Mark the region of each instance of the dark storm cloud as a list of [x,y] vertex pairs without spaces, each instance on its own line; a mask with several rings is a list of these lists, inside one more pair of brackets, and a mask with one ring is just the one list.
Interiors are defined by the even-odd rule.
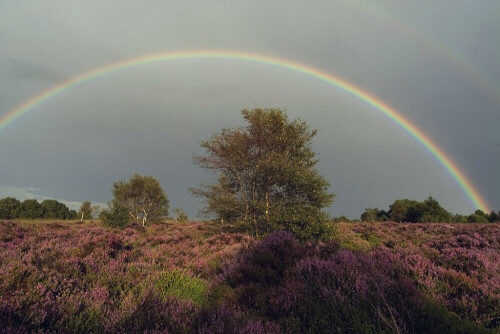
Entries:
[[[432,138],[461,168],[495,209],[500,207],[500,136],[497,125],[500,108],[491,91],[498,93],[500,46],[495,37],[500,31],[496,4],[488,1],[421,1],[417,2],[323,1],[305,3],[301,1],[216,1],[186,1],[173,3],[162,1],[50,1],[0,3],[0,118],[20,103],[64,80],[97,67],[154,53],[209,48],[266,54],[296,61],[343,78],[387,102]],[[239,109],[271,106],[287,108],[290,118],[302,118],[319,131],[314,147],[320,154],[319,168],[338,194],[331,213],[356,217],[367,207],[386,208],[396,198],[423,199],[431,194],[451,212],[469,213],[475,209],[456,183],[431,155],[402,129],[372,108],[333,87],[304,75],[269,66],[237,61],[207,60],[185,60],[144,66],[113,73],[70,90],[44,103],[0,132],[0,186],[21,189],[37,187],[41,195],[72,201],[107,202],[111,197],[110,187],[115,180],[128,178],[135,172],[157,176],[170,197],[172,206],[183,207],[192,218],[201,205],[191,197],[186,189],[211,177],[191,164],[191,154],[199,151],[199,142],[224,127],[243,125]]]

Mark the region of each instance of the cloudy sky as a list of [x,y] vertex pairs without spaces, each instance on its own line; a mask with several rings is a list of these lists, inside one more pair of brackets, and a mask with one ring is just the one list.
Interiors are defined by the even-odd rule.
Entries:
[[[385,1],[352,0],[304,1],[191,1],[129,1],[1,0],[0,5],[0,120],[24,102],[66,80],[99,67],[158,53],[204,50],[236,51],[286,59],[344,79],[387,103],[432,139],[461,170],[493,209],[500,210],[500,42],[500,6],[497,0]],[[222,128],[243,125],[240,110],[244,108],[277,107],[286,109],[290,118],[300,118],[319,131],[313,145],[320,158],[318,168],[329,181],[337,197],[329,212],[334,216],[346,215],[357,219],[366,207],[386,208],[397,198],[423,200],[432,194],[448,211],[470,214],[476,208],[448,171],[419,143],[397,124],[357,98],[313,77],[275,66],[240,60],[200,59],[174,60],[124,69],[74,87],[40,104],[0,130],[0,197],[35,198],[53,198],[70,203],[74,207],[84,200],[101,203],[111,200],[111,186],[114,181],[127,179],[136,172],[157,177],[171,200],[171,206],[183,208],[193,220],[202,203],[190,196],[187,188],[210,180],[210,175],[192,164],[192,153],[200,153],[199,142]]]

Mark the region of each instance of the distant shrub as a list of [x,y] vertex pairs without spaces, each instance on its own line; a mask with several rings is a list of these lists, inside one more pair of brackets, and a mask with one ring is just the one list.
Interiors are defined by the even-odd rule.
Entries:
[[129,225],[130,221],[130,217],[128,211],[125,207],[115,205],[108,209],[103,210],[100,215],[101,222],[106,226],[118,228],[123,228]]

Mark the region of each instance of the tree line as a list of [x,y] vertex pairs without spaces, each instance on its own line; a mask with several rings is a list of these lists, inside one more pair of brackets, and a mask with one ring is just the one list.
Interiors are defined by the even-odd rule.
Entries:
[[384,221],[407,222],[417,223],[440,222],[475,223],[500,222],[500,210],[497,214],[493,209],[489,214],[483,211],[478,209],[474,213],[469,215],[453,214],[444,209],[431,195],[427,199],[421,202],[415,200],[403,199],[397,200],[389,206],[389,210],[387,211],[376,208],[367,208],[361,215],[360,220],[368,222],[373,221]]
[[15,198],[11,197],[0,199],[0,219],[64,219],[77,219],[77,212],[74,210],[70,210],[65,204],[52,199],[45,200],[40,203],[35,199],[28,199],[21,202]]

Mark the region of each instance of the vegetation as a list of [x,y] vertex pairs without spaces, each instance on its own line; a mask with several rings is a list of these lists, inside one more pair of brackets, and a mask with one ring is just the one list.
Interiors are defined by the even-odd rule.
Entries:
[[70,210],[66,205],[55,200],[45,200],[40,203],[34,199],[28,199],[21,202],[13,197],[7,197],[0,200],[0,219],[15,219],[19,218],[24,219],[77,219],[77,214],[75,210]]
[[111,210],[119,211],[122,209],[126,209],[133,220],[139,223],[141,220],[144,227],[147,221],[160,219],[168,216],[169,202],[168,198],[157,179],[151,176],[142,176],[136,173],[131,177],[129,181],[119,181],[114,183],[112,191],[114,197]]
[[222,232],[220,224],[191,222],[180,224],[175,222],[147,224],[146,228],[137,223],[121,230],[99,226],[97,222],[22,222],[0,221],[0,332],[11,333],[45,332],[100,333],[144,332],[165,333],[481,333],[494,333],[500,331],[500,281],[500,224],[398,223],[339,223],[338,239],[323,243],[301,243],[289,232],[279,231],[259,240],[233,231],[228,225]]
[[120,228],[124,228],[128,226],[130,222],[129,210],[126,207],[116,204],[110,206],[108,209],[103,210],[100,214],[99,217],[103,225],[111,227]]
[[184,210],[180,208],[174,208],[173,211],[176,215],[175,220],[179,222],[184,222],[188,221],[188,217]]
[[87,201],[84,201],[82,204],[78,213],[78,216],[82,219],[80,220],[84,220],[93,219],[92,206],[91,202]]
[[201,167],[217,174],[217,184],[203,184],[199,189],[191,189],[193,194],[202,198],[206,201],[205,213],[213,214],[221,221],[243,221],[254,236],[259,237],[281,229],[289,230],[301,239],[329,239],[332,235],[332,231],[325,223],[328,217],[322,210],[333,202],[334,194],[326,192],[330,184],[314,169],[318,161],[311,147],[311,140],[316,134],[317,130],[310,130],[306,123],[300,120],[288,121],[286,113],[279,109],[246,109],[241,112],[248,126],[231,129],[224,129],[207,140],[200,143],[206,155],[194,156],[194,162]]
[[[422,202],[405,199],[396,200],[386,211],[368,207],[361,216],[362,222],[352,222],[344,215],[331,222],[322,210],[333,202],[334,194],[328,192],[329,183],[315,169],[317,161],[310,142],[317,133],[300,120],[288,121],[286,113],[279,109],[255,109],[241,111],[248,126],[223,130],[200,144],[207,154],[193,157],[196,164],[216,174],[216,184],[203,184],[191,192],[206,201],[205,214],[215,216],[222,224],[210,222],[190,222],[183,209],[174,207],[175,221],[165,221],[169,211],[169,200],[155,177],[135,174],[127,181],[114,182],[112,190],[113,199],[104,210],[85,200],[78,213],[79,222],[50,223],[34,219],[75,219],[78,214],[55,200],[19,200],[9,197],[0,200],[0,229],[0,333],[59,332],[119,333],[128,332],[171,333],[492,333],[500,332],[500,222],[500,213],[477,210],[469,216],[451,215],[432,196]],[[98,217],[100,221],[81,222]]]
[[468,216],[454,215],[442,208],[438,202],[431,195],[430,197],[422,202],[407,199],[397,200],[391,205],[389,211],[380,210],[376,208],[367,208],[360,217],[361,221],[369,222],[382,221],[408,222],[417,223],[446,222],[463,222],[476,223],[495,222],[499,221],[500,211],[497,215],[493,210],[489,215],[480,210],[476,210],[475,213]]

